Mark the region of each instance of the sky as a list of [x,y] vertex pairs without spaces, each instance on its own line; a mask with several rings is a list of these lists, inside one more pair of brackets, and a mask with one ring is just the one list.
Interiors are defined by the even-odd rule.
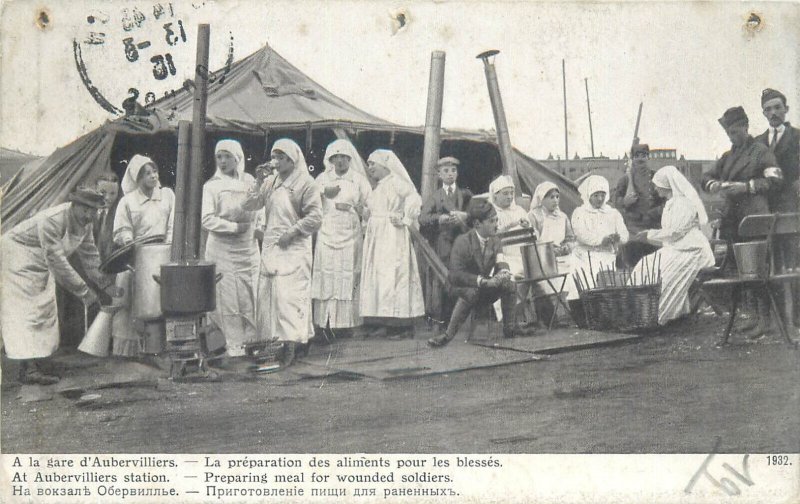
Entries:
[[[43,156],[114,118],[94,101],[84,86],[75,65],[72,41],[84,41],[92,31],[105,33],[103,45],[80,44],[88,75],[101,94],[119,107],[131,87],[161,95],[193,76],[196,24],[211,23],[210,67],[223,67],[231,40],[237,60],[268,44],[315,81],[364,111],[403,125],[424,124],[431,51],[446,51],[443,127],[491,130],[494,126],[482,63],[474,57],[486,49],[500,49],[495,63],[513,144],[533,157],[564,156],[564,126],[561,64],[565,60],[568,115],[569,157],[591,155],[584,78],[588,79],[596,155],[621,156],[631,143],[639,101],[644,103],[639,136],[652,147],[673,148],[690,159],[713,159],[729,148],[729,141],[717,121],[727,107],[743,105],[751,119],[751,132],[759,133],[767,127],[760,110],[760,92],[769,86],[785,92],[790,108],[788,119],[799,123],[800,67],[796,53],[800,36],[800,3],[707,2],[695,3],[626,2],[622,3],[429,1],[217,1],[172,2],[172,17],[168,17],[168,1],[92,2],[37,2],[22,0],[3,3],[0,38],[0,146]],[[152,54],[171,54],[176,73],[156,81],[147,60]],[[133,63],[126,60],[123,38],[152,42]],[[169,21],[178,35],[177,19],[183,23],[187,40],[167,44],[163,25]],[[125,32],[124,19],[133,20],[134,7],[146,17]],[[762,20],[755,31],[744,28],[752,12]],[[48,4],[46,27],[39,25],[41,4]],[[404,12],[407,23],[399,30],[393,14]],[[165,14],[155,20],[154,5],[165,6]]]

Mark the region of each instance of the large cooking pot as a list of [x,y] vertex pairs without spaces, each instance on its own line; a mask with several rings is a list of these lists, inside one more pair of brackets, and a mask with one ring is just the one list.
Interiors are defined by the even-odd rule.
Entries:
[[161,265],[160,274],[152,276],[160,285],[161,310],[166,315],[183,315],[214,311],[216,307],[215,284],[221,279],[221,275],[216,275],[215,264],[202,261],[187,263],[172,263]]
[[558,268],[553,242],[536,242],[538,243],[521,246],[521,250],[525,275],[527,279],[534,279],[554,276],[558,274]]
[[107,274],[118,274],[126,271],[131,267],[131,263],[134,259],[135,250],[139,245],[164,242],[165,235],[160,234],[141,237],[128,244],[115,249],[99,266],[100,271]]
[[160,287],[152,276],[159,274],[162,265],[169,263],[171,244],[155,243],[153,244],[145,244],[137,246],[134,253],[134,261],[132,313],[135,318],[146,321],[162,318]]

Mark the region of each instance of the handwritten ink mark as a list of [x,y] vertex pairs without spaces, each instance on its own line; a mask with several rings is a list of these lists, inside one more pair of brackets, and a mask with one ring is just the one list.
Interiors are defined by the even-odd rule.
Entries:
[[[695,485],[701,476],[705,476],[715,487],[722,490],[729,496],[741,495],[741,491],[735,482],[725,476],[718,479],[714,478],[709,470],[710,463],[717,453],[721,442],[721,437],[717,436],[712,450],[692,477],[684,490],[684,494],[690,494]],[[740,481],[748,486],[752,486],[756,483],[750,478],[749,467],[749,454],[745,454],[742,460],[742,474],[727,463],[723,463],[722,466]]]

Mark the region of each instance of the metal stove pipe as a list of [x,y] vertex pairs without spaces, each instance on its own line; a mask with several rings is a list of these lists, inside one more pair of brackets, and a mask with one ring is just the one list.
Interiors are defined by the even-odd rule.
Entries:
[[514,181],[516,189],[516,193],[520,194],[521,190],[517,173],[514,155],[503,105],[497,76],[494,65],[490,58],[500,53],[498,50],[490,50],[479,54],[476,58],[481,59],[484,64],[485,74],[492,107],[501,159],[504,175],[510,175]]

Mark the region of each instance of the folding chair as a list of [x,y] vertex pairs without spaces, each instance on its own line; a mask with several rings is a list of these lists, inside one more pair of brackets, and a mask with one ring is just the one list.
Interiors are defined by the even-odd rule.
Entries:
[[[768,214],[747,216],[740,222],[738,233],[741,238],[765,238],[766,244],[765,265],[763,265],[766,274],[757,276],[743,276],[737,272],[736,276],[713,278],[700,282],[700,291],[712,287],[731,287],[732,291],[729,317],[721,344],[727,344],[733,325],[740,300],[742,291],[748,288],[761,287],[767,292],[772,310],[775,314],[778,327],[783,337],[791,344],[797,344],[790,336],[780,312],[771,286],[784,284],[791,281],[796,281],[800,276],[800,271],[777,271],[775,266],[774,239],[776,235],[800,235],[800,214],[795,213],[787,214]],[[789,296],[785,307],[788,315],[787,322],[791,321],[792,300]]]

